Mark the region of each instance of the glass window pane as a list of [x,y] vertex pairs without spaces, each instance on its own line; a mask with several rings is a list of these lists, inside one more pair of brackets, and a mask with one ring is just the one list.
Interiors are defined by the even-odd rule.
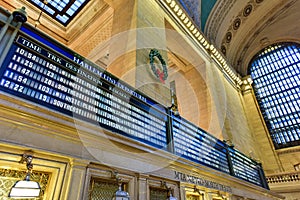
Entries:
[[89,1],[90,0],[77,0],[73,1],[67,0],[51,0],[47,2],[49,3],[43,3],[46,1],[42,0],[27,0],[31,3],[36,6],[42,11],[46,13],[63,25],[67,26],[68,24],[81,10]]
[[299,109],[300,101],[299,97],[300,79],[300,63],[299,44],[291,43],[281,43],[272,45],[261,51],[253,58],[249,67],[249,71],[253,80],[254,90],[265,120],[270,130],[271,137],[276,148],[283,148],[293,146],[300,145],[300,132],[299,127],[300,117],[300,107]]

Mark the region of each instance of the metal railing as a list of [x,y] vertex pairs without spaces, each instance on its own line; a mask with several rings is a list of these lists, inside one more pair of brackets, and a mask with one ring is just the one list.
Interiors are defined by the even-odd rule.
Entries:
[[209,134],[207,132],[191,123],[182,117],[173,115],[169,110],[168,123],[172,125],[169,129],[172,140],[172,149],[168,150],[181,157],[217,170],[231,175],[238,178],[249,182],[267,189],[269,189],[261,164],[249,158],[231,146]]

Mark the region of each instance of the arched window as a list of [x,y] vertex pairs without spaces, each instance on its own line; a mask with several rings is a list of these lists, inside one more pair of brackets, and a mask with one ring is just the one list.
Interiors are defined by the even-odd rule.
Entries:
[[300,50],[300,45],[295,43],[278,43],[268,47],[259,52],[252,60],[249,66],[249,71],[253,80],[253,88],[263,116],[268,128],[275,147],[276,149],[300,145]]

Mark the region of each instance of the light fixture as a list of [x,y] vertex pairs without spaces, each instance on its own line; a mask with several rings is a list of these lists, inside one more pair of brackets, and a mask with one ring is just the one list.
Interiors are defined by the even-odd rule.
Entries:
[[38,182],[32,181],[30,181],[30,176],[32,172],[33,167],[32,162],[33,156],[28,154],[24,154],[20,162],[21,163],[26,163],[27,171],[27,173],[25,179],[20,181],[17,181],[12,188],[10,192],[8,197],[15,198],[15,199],[26,198],[26,199],[30,198],[34,198],[39,197],[41,188]]
[[120,183],[121,179],[120,177],[119,179],[118,172],[113,172],[113,176],[116,180],[118,185],[119,186],[117,191],[115,193],[112,200],[130,200],[130,197],[128,192],[122,190],[122,185],[121,181]]
[[175,197],[174,198],[170,192],[170,196],[166,199],[169,200],[177,200]]
[[168,187],[166,183],[167,182],[161,182],[161,185],[167,189],[167,191],[168,195],[166,196],[168,196],[166,200],[177,200],[177,198],[173,197],[172,192],[172,191],[171,187]]
[[128,192],[122,191],[121,184],[120,184],[118,189],[114,195],[113,200],[130,200],[130,196],[129,196]]
[[[43,13],[43,11],[41,11],[37,19],[36,21],[35,19],[35,28],[39,25],[41,24],[40,19]],[[45,7],[48,3],[48,1],[46,0],[43,1],[44,4],[42,8],[43,9],[45,9]]]
[[23,23],[27,21],[27,14],[25,10],[25,7],[21,7],[23,8],[15,9],[17,10],[13,11],[12,16],[13,14],[13,19],[17,21],[18,22],[19,22]]
[[195,184],[194,189],[194,193],[197,193],[202,196],[202,199],[204,199],[204,195],[203,191],[200,191]]
[[168,108],[172,110],[175,116],[179,116],[179,112],[178,108],[177,97],[175,92],[174,89],[171,89],[171,106]]

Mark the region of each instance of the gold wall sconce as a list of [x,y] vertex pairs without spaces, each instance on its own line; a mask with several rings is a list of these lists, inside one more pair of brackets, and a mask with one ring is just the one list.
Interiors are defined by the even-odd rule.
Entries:
[[24,198],[35,198],[40,196],[41,187],[40,186],[38,182],[32,181],[31,182],[30,177],[32,172],[33,166],[32,162],[33,158],[32,154],[27,154],[25,153],[22,158],[20,162],[21,163],[26,163],[27,173],[26,171],[26,176],[24,180],[17,181],[13,186],[9,194],[9,197],[17,199]]

